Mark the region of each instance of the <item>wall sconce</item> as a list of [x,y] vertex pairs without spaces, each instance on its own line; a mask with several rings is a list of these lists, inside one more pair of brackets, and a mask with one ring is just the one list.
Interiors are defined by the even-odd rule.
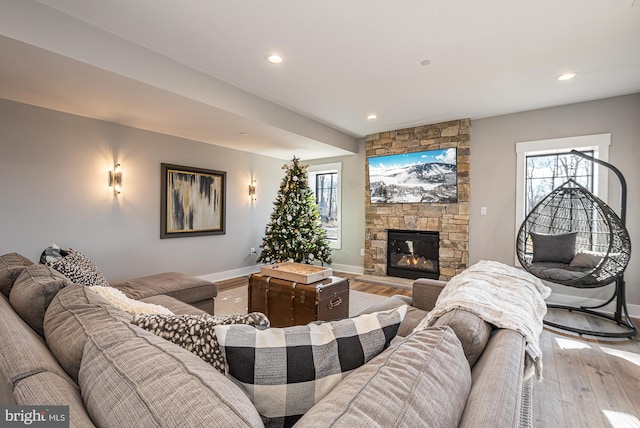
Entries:
[[121,166],[118,162],[114,167],[113,171],[109,171],[109,176],[108,185],[113,188],[114,196],[120,194],[122,189],[122,175]]
[[255,194],[256,192],[256,188],[255,183],[256,185],[256,180],[254,179],[252,179],[250,184],[249,185],[249,196],[251,201],[255,201],[256,199]]

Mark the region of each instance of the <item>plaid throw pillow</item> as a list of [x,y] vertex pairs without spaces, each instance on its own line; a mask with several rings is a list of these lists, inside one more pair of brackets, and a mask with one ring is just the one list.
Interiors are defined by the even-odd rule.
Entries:
[[305,326],[259,330],[252,327],[240,325],[216,326],[215,330],[219,345],[227,361],[227,375],[233,378],[245,391],[263,418],[266,426],[292,426],[302,415],[327,394],[351,371],[361,366],[384,350],[395,336],[407,310],[406,305],[392,310],[363,315],[353,318],[330,322],[311,323]]

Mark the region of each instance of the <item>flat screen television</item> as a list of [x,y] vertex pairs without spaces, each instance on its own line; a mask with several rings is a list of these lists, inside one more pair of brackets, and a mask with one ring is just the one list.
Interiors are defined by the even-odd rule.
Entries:
[[370,197],[371,203],[457,203],[457,148],[448,148],[403,154],[369,157],[368,162]]

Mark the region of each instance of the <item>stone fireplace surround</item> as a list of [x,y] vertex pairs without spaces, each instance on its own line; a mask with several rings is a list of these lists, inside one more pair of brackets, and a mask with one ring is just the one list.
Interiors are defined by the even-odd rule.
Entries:
[[366,180],[365,199],[365,249],[364,270],[367,275],[386,276],[386,267],[387,229],[400,229],[424,231],[436,231],[440,233],[439,264],[440,280],[448,280],[465,269],[468,263],[469,211],[470,118],[429,125],[426,125],[369,135],[365,138],[366,150],[366,157],[389,155],[448,148],[457,148],[457,176],[458,202],[450,204],[436,203],[370,204],[368,163],[365,167]]

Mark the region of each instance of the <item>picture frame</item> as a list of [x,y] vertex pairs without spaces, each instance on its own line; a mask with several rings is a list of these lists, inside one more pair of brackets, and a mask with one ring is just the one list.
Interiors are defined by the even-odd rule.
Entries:
[[226,200],[226,172],[201,168],[161,163],[161,239],[194,236],[225,234]]

